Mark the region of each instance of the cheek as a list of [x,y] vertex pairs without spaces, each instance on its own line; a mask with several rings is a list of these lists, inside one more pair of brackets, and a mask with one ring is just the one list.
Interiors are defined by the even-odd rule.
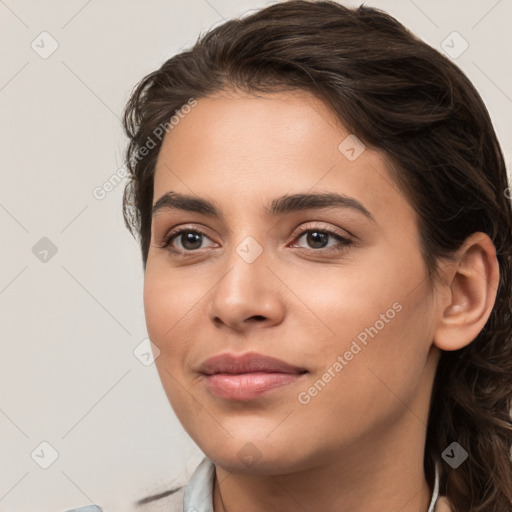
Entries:
[[188,293],[184,294],[179,291],[184,288],[177,279],[171,277],[168,271],[152,269],[148,267],[145,274],[144,285],[144,307],[147,330],[150,338],[161,350],[161,359],[165,359],[170,353],[176,354],[184,344],[182,329],[189,316],[194,314],[194,306],[199,299],[194,292],[190,281],[187,288]]
[[[340,271],[337,279],[333,274],[317,275],[315,286],[309,287],[308,302],[310,309],[318,313],[322,322],[316,336],[318,343],[305,347],[308,361],[314,362],[314,380],[318,379],[342,357],[343,370],[334,371],[337,377],[329,380],[328,387],[335,391],[337,396],[345,396],[340,402],[350,402],[353,397],[370,400],[387,393],[386,384],[393,389],[406,390],[420,379],[430,348],[434,326],[431,303],[431,295],[426,278],[422,260],[410,258],[410,252],[407,262],[396,258],[386,258],[381,254],[380,265],[367,265],[356,268],[352,267],[350,272]],[[350,395],[342,392],[351,389]]]
[[[198,414],[197,405],[184,390],[187,385],[184,373],[184,362],[188,350],[193,341],[194,330],[187,327],[197,314],[194,306],[199,299],[194,293],[179,293],[183,287],[175,278],[165,277],[170,274],[163,269],[155,269],[147,265],[144,282],[144,307],[147,331],[150,339],[160,349],[160,353],[154,362],[165,392],[177,416],[181,419]],[[190,285],[186,289],[190,292]]]
[[[311,360],[317,360],[318,364],[309,384],[319,391],[316,396],[309,405],[321,416],[326,410],[330,419],[344,417],[348,431],[359,428],[364,424],[375,424],[387,417],[400,413],[403,409],[403,403],[409,403],[415,395],[422,380],[432,338],[432,324],[427,285],[418,287],[412,294],[407,288],[383,289],[378,294],[373,288],[372,299],[363,300],[343,301],[338,310],[330,309],[326,321],[337,334],[324,344],[320,355],[318,349],[310,354]],[[371,291],[362,286],[359,291]]]
[[152,274],[146,271],[144,283],[144,307],[146,323],[147,328],[150,339],[162,349],[162,343],[165,333],[172,325],[172,313],[175,309],[176,304],[173,303],[173,294],[168,291],[166,287],[162,286],[162,283],[153,278]]

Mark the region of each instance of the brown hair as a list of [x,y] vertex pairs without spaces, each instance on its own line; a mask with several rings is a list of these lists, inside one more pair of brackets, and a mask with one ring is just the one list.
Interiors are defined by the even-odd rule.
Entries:
[[448,497],[455,512],[503,512],[512,508],[512,422],[511,417],[512,395],[512,214],[505,165],[497,138],[483,101],[467,77],[450,60],[419,39],[387,13],[366,6],[351,10],[332,1],[293,0],[270,6],[244,17],[230,20],[202,35],[193,47],[168,59],[160,68],[143,78],[134,90],[125,110],[124,127],[129,139],[126,157],[130,177],[124,192],[123,213],[127,227],[139,237],[145,270],[151,234],[151,213],[155,165],[162,139],[158,127],[171,128],[170,117],[192,98],[200,98],[227,89],[258,93],[295,89],[308,90],[324,100],[343,124],[367,145],[383,152],[391,160],[395,177],[418,214],[423,254],[428,268],[435,277],[437,260],[451,255],[472,232],[485,232],[495,244],[500,270],[500,280],[495,306],[483,330],[465,349],[442,353],[434,382],[425,450],[425,471],[431,481],[432,463],[454,441],[460,444],[470,456],[457,470],[442,463],[442,492]]

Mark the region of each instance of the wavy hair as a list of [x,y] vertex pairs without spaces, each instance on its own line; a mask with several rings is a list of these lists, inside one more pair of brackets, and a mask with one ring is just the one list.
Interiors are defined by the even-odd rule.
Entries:
[[126,107],[123,122],[129,141],[125,156],[129,175],[123,198],[123,214],[126,226],[139,238],[145,270],[151,234],[151,212],[155,163],[162,143],[161,128],[173,129],[169,120],[188,102],[226,89],[260,93],[298,89],[307,90],[323,100],[351,132],[366,144],[388,155],[395,179],[418,214],[422,253],[433,280],[440,259],[450,257],[473,232],[485,232],[495,244],[500,271],[500,280],[494,307],[485,327],[469,345],[457,351],[443,351],[437,368],[430,406],[424,462],[426,474],[432,482],[433,463],[454,440],[468,452],[469,457],[457,470],[443,463],[441,485],[455,512],[503,512],[512,510],[512,417],[512,212],[505,163],[490,117],[477,90],[453,62],[418,38],[387,13],[371,7],[347,8],[333,1],[291,0],[230,20],[201,35],[192,47],[174,56],[136,85]]

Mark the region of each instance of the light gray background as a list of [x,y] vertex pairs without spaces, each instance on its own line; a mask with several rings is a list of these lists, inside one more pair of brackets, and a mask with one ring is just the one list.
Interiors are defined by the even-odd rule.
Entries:
[[[1,263],[0,268],[1,347],[0,368],[0,512],[56,512],[96,502],[107,512],[122,511],[149,491],[185,481],[203,456],[176,420],[162,389],[154,365],[145,366],[132,353],[146,336],[142,297],[143,276],[139,248],[124,226],[121,214],[122,184],[98,201],[91,193],[122,166],[125,140],[121,130],[120,115],[133,85],[174,53],[193,44],[199,33],[233,16],[274,3],[257,0],[124,1],[74,0],[48,2],[0,0],[0,123],[1,171],[0,208]],[[456,61],[479,89],[488,107],[509,163],[512,134],[512,0],[413,0],[374,0],[365,3],[385,9],[438,50],[445,37],[457,30],[470,46]],[[45,236],[57,247],[57,254],[42,263],[31,250]],[[40,32],[47,31],[58,43],[58,49],[45,60],[31,48],[32,41],[48,50],[51,41],[41,43]],[[51,443],[59,456],[47,470],[40,467],[52,454],[41,442]],[[358,5],[362,2],[346,1],[345,5]]]

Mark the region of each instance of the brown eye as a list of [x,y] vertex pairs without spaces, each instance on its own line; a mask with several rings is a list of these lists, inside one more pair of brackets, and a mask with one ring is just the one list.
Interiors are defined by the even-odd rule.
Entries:
[[307,243],[316,249],[322,249],[327,245],[328,241],[330,235],[320,231],[310,231],[306,234],[305,232]]
[[[192,252],[200,249],[203,241],[203,237],[209,238],[204,233],[196,229],[186,228],[180,228],[173,231],[167,235],[162,243],[161,248],[167,248],[172,252],[176,252],[180,253],[187,252]],[[181,243],[181,248],[171,247],[171,245],[177,240]]]
[[[304,237],[308,246],[309,247],[298,247],[307,250],[311,250],[317,252],[322,251],[326,252],[335,251],[340,251],[344,250],[353,243],[350,239],[330,230],[314,228],[315,229],[305,229],[296,236],[296,241]],[[331,246],[327,246],[330,237],[337,241],[337,243]]]

